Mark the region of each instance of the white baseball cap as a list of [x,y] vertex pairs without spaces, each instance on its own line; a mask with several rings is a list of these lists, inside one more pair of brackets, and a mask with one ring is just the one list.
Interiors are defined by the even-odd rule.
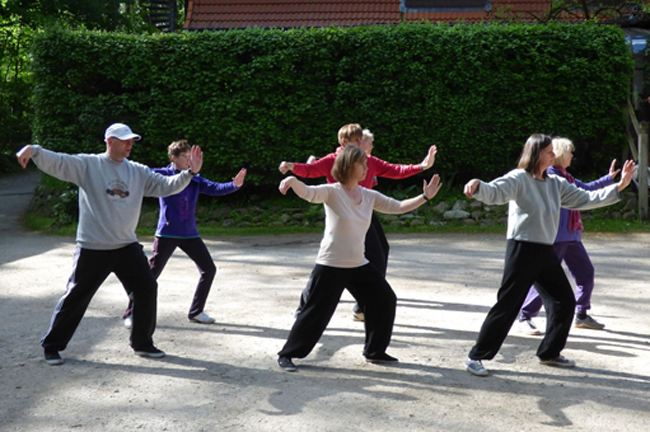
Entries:
[[133,139],[137,141],[141,139],[140,135],[133,133],[129,126],[121,123],[116,123],[111,125],[106,129],[105,134],[105,141],[110,137],[114,137],[123,140]]

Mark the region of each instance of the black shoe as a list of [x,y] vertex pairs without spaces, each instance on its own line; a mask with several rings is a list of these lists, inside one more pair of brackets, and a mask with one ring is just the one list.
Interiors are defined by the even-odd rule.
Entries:
[[65,362],[64,361],[59,354],[59,352],[55,350],[50,350],[46,349],[44,352],[44,357],[47,364],[52,366],[57,365],[61,365]]
[[281,369],[288,372],[293,372],[297,371],[297,368],[293,363],[290,358],[286,357],[279,357],[277,361]]
[[164,351],[158,349],[154,346],[153,345],[151,346],[146,348],[134,349],[134,354],[138,356],[152,358],[162,358],[166,355]]
[[400,361],[396,358],[389,355],[385,353],[382,354],[370,357],[366,357],[366,361],[372,363],[383,363],[396,362]]

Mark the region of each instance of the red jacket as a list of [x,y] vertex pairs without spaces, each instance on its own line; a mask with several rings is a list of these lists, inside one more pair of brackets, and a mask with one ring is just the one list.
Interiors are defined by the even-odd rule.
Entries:
[[[365,179],[358,184],[371,190],[373,186],[373,180],[377,177],[383,177],[393,179],[403,179],[422,172],[420,165],[409,165],[391,164],[375,157],[370,155],[367,159],[368,172]],[[336,157],[343,147],[339,147],[336,151],[310,164],[302,163],[295,163],[292,172],[299,177],[308,178],[313,178],[325,176],[329,184],[338,182],[332,177],[331,172]]]

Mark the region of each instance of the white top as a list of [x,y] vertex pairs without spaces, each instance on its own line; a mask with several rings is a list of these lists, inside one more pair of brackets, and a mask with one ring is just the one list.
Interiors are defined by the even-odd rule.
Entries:
[[178,175],[170,177],[152,172],[147,166],[125,159],[121,162],[114,161],[106,153],[96,154],[83,154],[71,155],[49,151],[33,144],[32,159],[42,171],[61,180],[74,183],[79,186],[79,221],[77,229],[77,243],[81,248],[97,250],[111,250],[120,248],[137,241],[135,231],[139,218],[143,196],[161,197],[181,192],[191,181],[191,176],[186,170]]
[[561,207],[573,210],[582,210],[602,207],[616,203],[622,198],[615,184],[593,191],[582,190],[561,177],[551,174],[544,180],[535,179],[531,174],[522,169],[516,169],[488,183],[481,181],[478,190],[474,195],[476,199],[490,205],[501,205],[509,202],[507,239],[552,245],[557,234]]
[[367,231],[370,225],[373,209],[385,213],[399,213],[400,202],[376,191],[360,187],[362,198],[359,204],[354,203],[339,183],[314,186],[307,186],[304,195],[298,195],[311,203],[324,203],[326,216],[324,236],[321,242],[316,262],[318,264],[340,268],[353,268],[363,266],[369,262],[364,255],[364,242]]

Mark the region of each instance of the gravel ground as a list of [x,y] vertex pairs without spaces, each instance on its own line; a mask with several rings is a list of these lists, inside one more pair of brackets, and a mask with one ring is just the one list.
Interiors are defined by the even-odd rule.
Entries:
[[[276,353],[286,340],[300,293],[310,273],[320,237],[315,235],[205,239],[219,270],[206,310],[218,320],[213,326],[190,323],[185,319],[197,277],[193,264],[180,252],[173,257],[159,280],[159,306],[155,343],[169,355],[161,361],[134,357],[128,345],[128,333],[120,319],[127,299],[117,279],[112,275],[97,293],[64,356],[66,364],[52,368],[44,363],[38,342],[46,330],[54,305],[63,292],[72,265],[73,239],[22,232],[14,223],[0,225],[0,347],[0,431],[131,430],[156,431],[276,431],[280,430],[339,431],[641,431],[650,423],[650,368],[650,323],[647,312],[650,301],[648,290],[650,234],[585,235],[585,244],[595,264],[597,276],[592,314],[608,326],[602,331],[573,329],[564,354],[579,364],[574,370],[538,366],[534,354],[540,338],[511,332],[496,360],[485,363],[491,374],[486,379],[470,376],[462,365],[496,293],[502,270],[505,241],[500,235],[392,235],[389,280],[398,295],[397,319],[389,352],[401,361],[392,367],[367,364],[362,358],[363,326],[351,319],[352,298],[346,293],[322,340],[306,359],[297,359],[298,373],[285,373],[276,366]],[[4,222],[23,210],[29,194],[12,195],[6,179],[1,179],[0,201]],[[147,253],[151,252],[151,238],[141,240]]]

